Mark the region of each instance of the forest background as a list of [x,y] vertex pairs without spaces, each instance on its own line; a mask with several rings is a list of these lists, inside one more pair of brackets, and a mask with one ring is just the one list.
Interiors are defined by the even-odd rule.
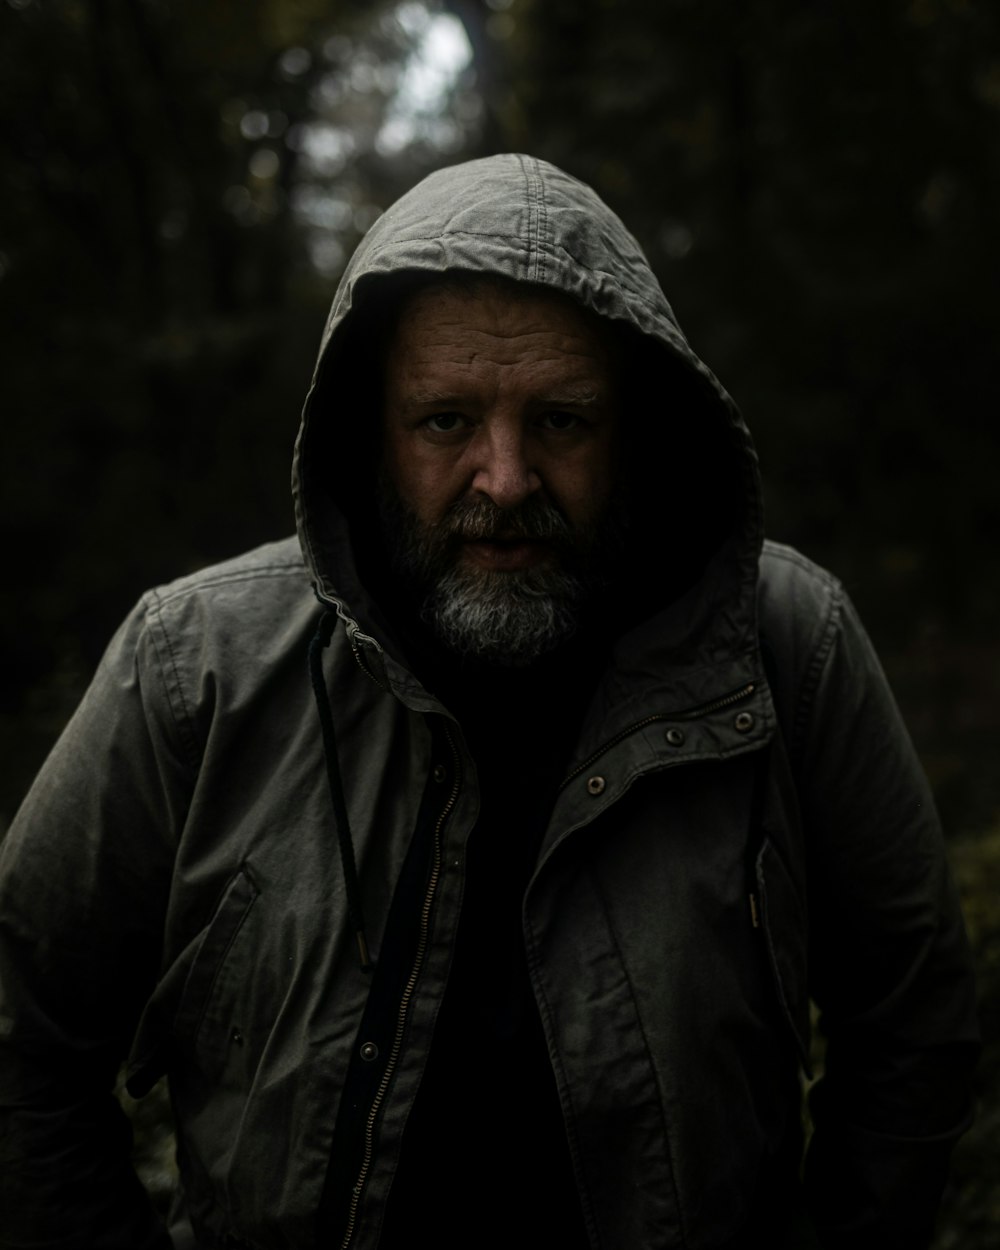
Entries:
[[[144,588],[291,530],[289,454],[326,307],[345,259],[377,214],[428,170],[477,154],[526,149],[589,181],[639,236],[691,340],[741,404],[761,450],[770,536],[799,546],[844,579],[881,653],[940,803],[978,957],[985,1041],[978,1122],[958,1150],[936,1248],[993,1246],[1000,1220],[1000,724],[1000,492],[997,487],[996,355],[1000,334],[1000,8],[987,0],[743,0],[212,0],[0,0],[0,331],[3,401],[0,482],[5,561],[0,628],[4,673],[0,714],[0,831],[86,685],[112,629]],[[145,1178],[159,1194],[171,1179],[162,1098],[136,1113]]]

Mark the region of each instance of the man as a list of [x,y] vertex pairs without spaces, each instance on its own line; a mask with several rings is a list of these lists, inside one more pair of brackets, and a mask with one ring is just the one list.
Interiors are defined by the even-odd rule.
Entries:
[[[126,1135],[109,1089],[127,1051],[129,1088],[139,1096],[167,1072],[176,1119],[182,1187],[170,1221],[174,1246],[371,1248],[417,1244],[637,1248],[926,1245],[951,1146],[968,1121],[976,1038],[969,957],[930,797],[871,649],[839,584],[793,551],[763,543],[756,457],[737,409],[687,345],[634,240],[590,189],[535,159],[505,155],[435,173],[381,217],[358,250],[336,295],[295,454],[297,536],[149,593],[123,627],[5,841],[0,866],[2,1246],[159,1247],[168,1243],[128,1167]],[[809,1064],[810,995],[829,1039],[803,1178],[799,1071]]]

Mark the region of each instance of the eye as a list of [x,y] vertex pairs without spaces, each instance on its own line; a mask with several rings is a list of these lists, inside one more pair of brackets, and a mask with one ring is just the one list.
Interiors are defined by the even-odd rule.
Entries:
[[544,413],[539,421],[539,425],[544,429],[556,432],[566,432],[578,429],[582,423],[580,417],[570,412],[556,410]]
[[459,414],[451,412],[443,412],[428,417],[424,423],[426,428],[435,433],[450,433],[458,430],[465,421]]

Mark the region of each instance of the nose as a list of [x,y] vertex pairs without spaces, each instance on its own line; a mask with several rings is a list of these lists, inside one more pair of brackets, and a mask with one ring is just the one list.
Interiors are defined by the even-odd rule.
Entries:
[[519,423],[508,422],[496,423],[486,422],[478,432],[472,449],[475,459],[472,489],[489,497],[498,507],[507,508],[517,505],[541,487],[541,479],[531,460],[524,430]]

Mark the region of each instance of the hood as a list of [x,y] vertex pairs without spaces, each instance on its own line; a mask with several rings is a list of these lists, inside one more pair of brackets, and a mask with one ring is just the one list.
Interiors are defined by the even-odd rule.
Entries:
[[629,578],[642,609],[625,622],[615,653],[617,679],[623,691],[648,686],[668,650],[673,671],[684,670],[699,693],[738,685],[757,650],[755,592],[763,530],[756,456],[740,414],[716,378],[692,351],[639,246],[619,219],[590,188],[548,163],[512,153],[456,165],[431,174],[380,216],[358,247],[334,296],[296,446],[292,481],[300,541],[319,596],[345,621],[353,643],[374,653],[397,689],[408,687],[411,705],[421,703],[366,574],[364,550],[374,527],[372,501],[381,394],[380,346],[401,282],[458,271],[490,275],[563,293],[616,327],[630,345],[624,413],[632,448],[629,495],[639,501]]

